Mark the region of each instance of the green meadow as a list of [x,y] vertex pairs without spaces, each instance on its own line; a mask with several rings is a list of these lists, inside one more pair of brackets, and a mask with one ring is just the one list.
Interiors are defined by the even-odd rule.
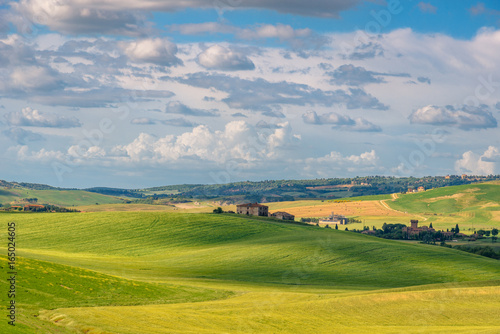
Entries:
[[401,195],[394,201],[386,201],[387,205],[396,210],[421,215],[427,219],[427,223],[432,222],[434,227],[441,229],[453,228],[457,224],[466,233],[475,229],[485,229],[500,228],[500,184],[497,182],[474,184],[439,188],[419,193],[405,194]]
[[18,202],[25,198],[38,198],[38,204],[50,204],[60,206],[96,205],[96,203],[101,204],[121,203],[123,200],[115,197],[79,190],[36,190],[24,188],[6,188],[0,187],[0,203],[4,204],[14,202]]
[[[15,221],[17,225],[17,325],[14,330],[5,320],[0,324],[1,333],[374,333],[446,333],[452,331],[460,333],[499,333],[500,326],[496,320],[500,306],[500,266],[497,260],[442,247],[404,243],[347,232],[294,223],[287,223],[222,214],[159,212],[89,212],[81,213],[0,214],[3,240],[7,240],[7,222]],[[7,280],[2,280],[1,289],[8,290]],[[2,270],[6,273],[6,258],[2,257]],[[2,293],[2,304],[7,305],[6,293]],[[1,252],[6,255],[5,242]]]

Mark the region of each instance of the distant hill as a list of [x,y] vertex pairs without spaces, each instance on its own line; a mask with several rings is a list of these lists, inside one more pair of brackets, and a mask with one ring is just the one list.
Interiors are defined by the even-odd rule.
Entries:
[[428,218],[429,222],[437,223],[441,226],[452,227],[457,224],[468,229],[472,229],[481,226],[485,228],[498,228],[500,221],[500,181],[494,181],[485,183],[473,184],[440,188],[417,193],[399,195],[397,199],[385,201],[392,209],[405,212],[421,214]]
[[21,183],[12,183],[0,181],[0,202],[3,206],[18,203],[29,203],[48,204],[65,207],[81,205],[109,204],[116,203],[122,203],[123,199],[111,196],[79,190],[57,188],[44,185]]
[[124,196],[134,198],[142,198],[153,197],[157,198],[174,197],[205,199],[216,199],[227,203],[256,202],[270,202],[291,201],[301,199],[329,199],[375,195],[407,192],[409,188],[414,190],[421,186],[426,189],[491,181],[500,180],[500,175],[492,176],[430,176],[421,178],[407,177],[398,178],[394,177],[377,176],[348,178],[337,178],[302,180],[270,180],[254,182],[248,181],[223,184],[199,185],[176,185],[139,189],[92,188],[87,191],[116,196]]
[[500,182],[486,182],[488,183],[472,184],[434,189],[423,192],[403,195],[400,195],[395,201],[390,202],[390,206],[395,209],[418,213],[425,212],[435,213],[452,212],[456,212],[466,210],[473,210],[481,208],[486,208],[491,211],[500,208]]
[[175,185],[138,189],[126,189],[103,187],[95,187],[81,190],[54,187],[42,184],[0,181],[0,204],[9,203],[23,198],[34,197],[49,204],[62,205],[89,205],[97,203],[104,204],[119,203],[124,199],[137,202],[147,200],[150,205],[151,200],[166,199],[171,202],[193,199],[216,201],[227,204],[250,202],[279,202],[312,199],[331,199],[399,193],[403,193],[411,189],[422,187],[426,189],[471,184],[490,181],[500,180],[500,175],[488,176],[430,176],[421,178],[407,177],[398,178],[394,177],[376,176],[349,178],[337,178],[302,180],[270,180],[255,182],[248,181],[223,184],[191,184]]
[[76,190],[76,188],[62,188],[54,187],[49,185],[32,183],[18,182],[9,182],[4,180],[0,180],[0,187],[9,188],[21,188],[35,190]]

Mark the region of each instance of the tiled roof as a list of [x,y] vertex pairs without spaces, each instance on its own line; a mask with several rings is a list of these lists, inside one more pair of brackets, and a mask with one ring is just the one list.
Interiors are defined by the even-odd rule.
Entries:
[[267,207],[267,206],[256,203],[247,203],[245,204],[240,204],[236,206],[238,207]]

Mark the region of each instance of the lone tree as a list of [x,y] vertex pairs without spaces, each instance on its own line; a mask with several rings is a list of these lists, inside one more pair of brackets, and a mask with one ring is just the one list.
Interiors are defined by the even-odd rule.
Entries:
[[433,228],[432,221],[429,226],[429,228]]
[[458,224],[456,224],[455,231],[454,232],[458,234],[460,231]]
[[338,230],[338,224],[336,224],[335,227],[336,230]]
[[494,242],[497,238],[497,236],[499,232],[497,228],[493,228],[491,231],[492,237],[492,242]]
[[213,210],[213,213],[219,214],[224,212],[223,211],[221,207],[217,207],[217,208]]

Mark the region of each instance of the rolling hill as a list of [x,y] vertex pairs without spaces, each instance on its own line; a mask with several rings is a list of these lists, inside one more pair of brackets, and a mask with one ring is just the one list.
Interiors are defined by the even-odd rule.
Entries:
[[[145,212],[105,212],[99,213],[35,214],[0,214],[0,224],[15,220],[18,225],[20,266],[19,273],[29,278],[20,285],[19,308],[37,316],[20,317],[25,333],[53,332],[55,323],[66,332],[119,333],[214,333],[230,332],[253,333],[289,333],[354,332],[373,331],[381,333],[410,332],[424,328],[429,332],[484,330],[493,333],[500,329],[493,319],[498,309],[500,267],[498,261],[442,247],[405,244],[342,231],[228,215]],[[402,315],[423,310],[425,317],[415,316],[409,320]]]
[[20,187],[0,187],[0,204],[18,203],[27,198],[37,198],[39,204],[48,204],[66,207],[72,206],[85,205],[108,204],[117,203],[121,203],[124,201],[120,198],[79,190],[51,189],[35,189]]
[[458,224],[464,230],[485,228],[483,229],[500,228],[500,181],[493,182],[447,187],[430,190],[424,192],[400,195],[392,201],[385,201],[392,208],[399,211],[403,211],[413,214],[417,213],[427,218],[428,222],[432,222],[434,226],[441,228],[451,228]]
[[150,196],[163,198],[168,197],[196,198],[203,200],[217,200],[228,203],[261,202],[275,202],[310,199],[330,199],[372,195],[397,193],[421,186],[427,189],[447,186],[469,184],[496,180],[500,180],[500,175],[462,177],[454,175],[449,177],[439,176],[429,176],[420,178],[408,177],[373,176],[349,178],[338,178],[299,180],[269,180],[253,182],[248,181],[228,183],[172,185],[142,189],[122,189],[99,187],[84,189],[93,192],[121,197],[142,198]]

